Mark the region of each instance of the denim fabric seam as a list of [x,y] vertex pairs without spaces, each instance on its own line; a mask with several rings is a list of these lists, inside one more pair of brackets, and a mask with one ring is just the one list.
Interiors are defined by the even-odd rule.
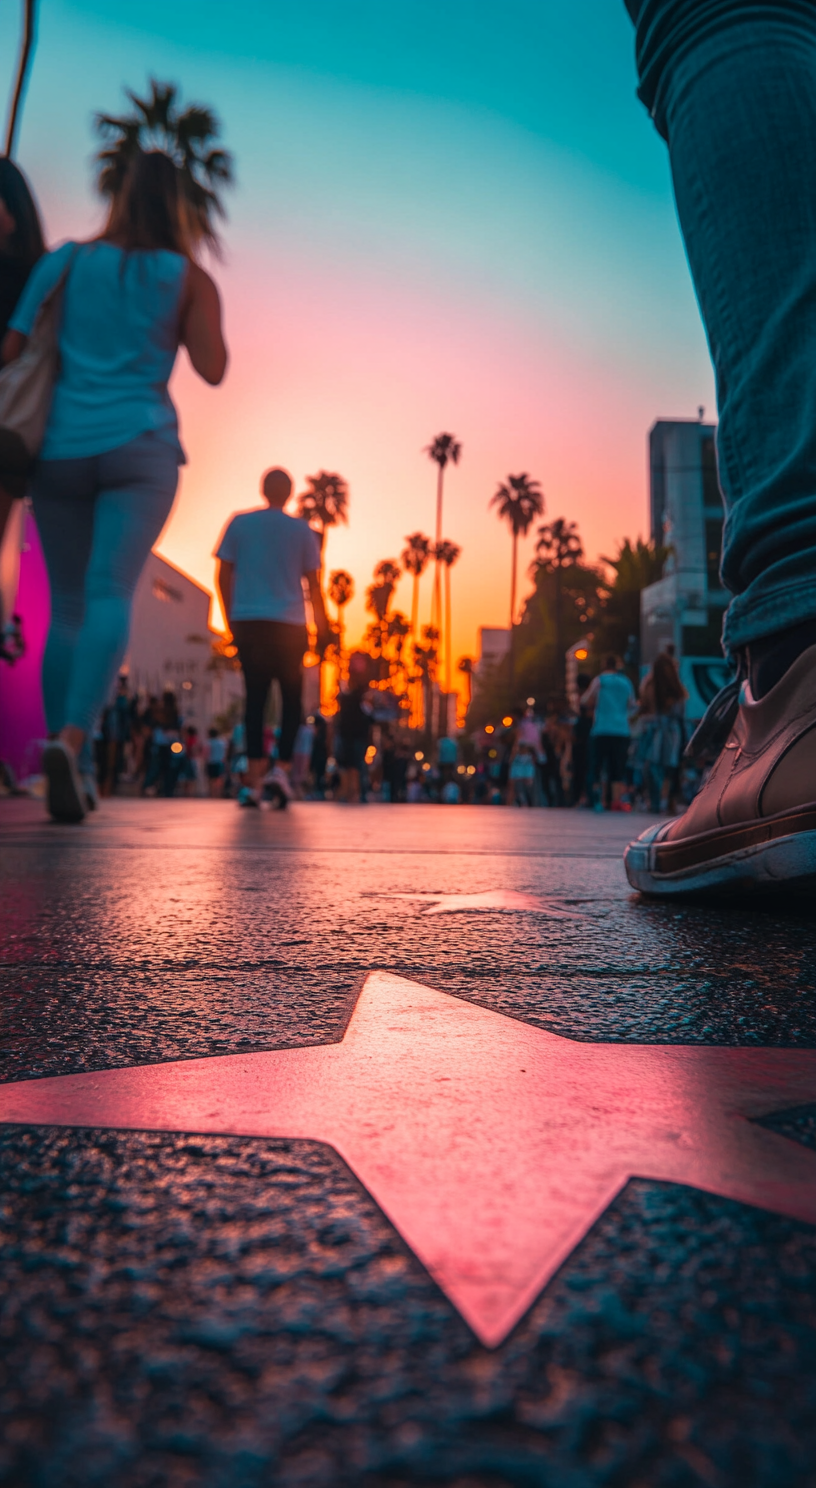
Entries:
[[[731,653],[752,641],[775,633],[810,617],[807,610],[814,609],[814,579],[786,582],[784,596],[776,594],[759,601],[749,595],[749,613],[746,617],[741,612],[745,607],[740,602],[744,595],[734,595],[725,616],[723,630],[723,642],[727,652]],[[740,634],[741,630],[747,626],[750,634]],[[804,605],[796,601],[805,600]]]

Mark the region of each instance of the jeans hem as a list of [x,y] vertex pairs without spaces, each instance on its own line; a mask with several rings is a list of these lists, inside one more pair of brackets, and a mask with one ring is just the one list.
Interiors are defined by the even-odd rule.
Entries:
[[748,592],[733,599],[726,613],[723,629],[723,647],[729,655],[739,648],[797,624],[816,618],[816,586],[811,578],[794,584],[782,584],[777,591],[758,600],[752,598]]

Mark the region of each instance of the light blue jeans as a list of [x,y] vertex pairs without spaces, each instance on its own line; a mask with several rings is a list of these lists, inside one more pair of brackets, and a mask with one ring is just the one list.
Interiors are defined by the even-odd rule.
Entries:
[[172,509],[178,478],[178,449],[148,432],[125,445],[103,454],[83,458],[39,461],[32,490],[34,512],[46,562],[51,592],[51,619],[43,663],[43,690],[47,727],[52,734],[68,724],[84,729],[86,736],[79,767],[91,769],[91,736],[127,648],[132,600],[142,568]]
[[724,641],[727,651],[816,616],[816,4],[811,0],[625,0],[636,27],[640,95],[668,144],[678,213],[715,369],[719,411],[718,466],[726,513],[721,573],[733,597],[725,618]]

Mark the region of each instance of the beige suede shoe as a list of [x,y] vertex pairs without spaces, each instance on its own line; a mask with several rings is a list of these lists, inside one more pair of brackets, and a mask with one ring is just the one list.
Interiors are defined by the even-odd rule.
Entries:
[[778,885],[816,885],[816,645],[804,651],[774,688],[756,703],[747,682],[743,683],[735,722],[703,788],[682,817],[647,830],[625,850],[624,861],[629,883],[646,894],[664,895]]

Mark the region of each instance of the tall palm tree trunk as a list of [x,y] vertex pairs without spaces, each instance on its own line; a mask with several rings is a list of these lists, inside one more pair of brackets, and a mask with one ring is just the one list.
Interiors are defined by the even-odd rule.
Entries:
[[451,580],[450,565],[446,563],[445,570],[445,690],[448,695],[451,690]]
[[5,153],[8,158],[13,157],[15,141],[30,60],[35,38],[36,0],[23,0],[23,31],[14,89],[8,119],[5,146]]
[[[442,628],[442,610],[440,560],[437,555],[442,539],[442,524],[444,467],[440,464],[438,469],[436,522],[436,533],[432,624],[436,626],[439,633],[438,643],[440,657],[442,650],[443,641]],[[438,677],[436,683],[429,693],[429,697],[434,695],[439,696]],[[437,734],[439,731],[439,721],[437,717]],[[441,702],[438,709],[433,711],[441,712]]]
[[[436,549],[441,544],[442,536],[443,490],[444,469],[442,465],[438,466],[436,522]],[[432,624],[441,627],[441,601],[440,562],[439,558],[435,556],[434,595],[434,602],[435,614],[432,618]]]
[[[320,708],[322,713],[324,706],[324,697],[327,674],[325,659],[321,656],[318,665],[318,693],[320,701]],[[323,588],[323,578],[325,566],[324,561],[324,553],[326,534],[326,524],[321,523],[319,551],[320,557],[320,565],[318,570],[320,587]],[[328,706],[328,699],[326,695],[325,701]]]
[[338,604],[337,609],[338,641],[337,645],[338,655],[338,668],[339,680],[344,676],[345,651],[345,644],[343,614],[343,607]]
[[509,651],[510,663],[510,674],[511,686],[515,686],[515,621],[517,574],[517,556],[518,534],[514,529],[513,536],[511,582],[510,634],[510,647]]
[[[415,657],[417,640],[419,588],[419,574],[413,573],[411,624],[412,655],[414,671],[416,671]],[[413,681],[411,687],[411,715],[410,722],[412,727],[420,727],[422,719],[421,678]]]
[[563,629],[563,605],[562,582],[562,569],[560,563],[556,569],[556,642],[558,650],[557,673],[559,685],[565,681],[565,672],[566,664]]

